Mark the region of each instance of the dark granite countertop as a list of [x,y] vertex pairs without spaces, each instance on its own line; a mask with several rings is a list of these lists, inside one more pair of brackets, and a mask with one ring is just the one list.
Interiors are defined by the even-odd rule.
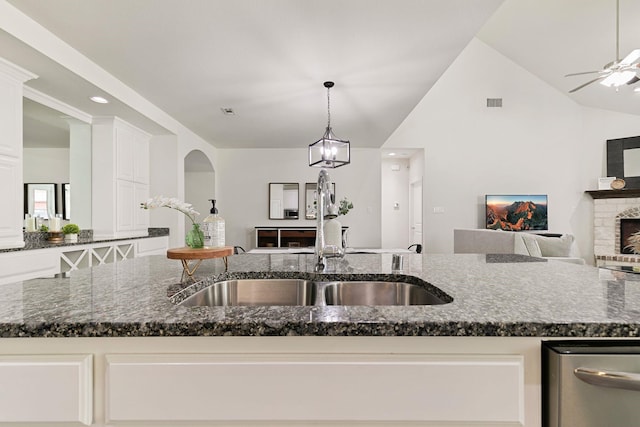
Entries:
[[149,228],[147,236],[117,238],[101,239],[94,239],[92,230],[81,230],[77,241],[74,242],[66,241],[55,243],[48,241],[48,232],[25,232],[24,235],[25,246],[20,248],[10,248],[0,249],[0,253],[42,249],[47,249],[72,246],[118,241],[149,238],[165,236],[169,236],[169,228]]
[[229,271],[225,273],[222,259],[206,260],[196,274],[203,280],[194,285],[197,289],[220,279],[248,277],[297,277],[318,280],[361,277],[371,278],[422,279],[454,298],[450,304],[423,306],[342,306],[184,307],[172,303],[193,290],[180,284],[182,267],[179,262],[160,256],[144,257],[72,272],[71,276],[31,280],[2,286],[0,294],[0,337],[219,336],[511,336],[550,337],[640,337],[640,275],[586,266],[514,255],[487,255],[465,254],[453,255],[405,254],[403,275],[391,274],[391,254],[349,254],[343,260],[330,260],[330,273],[319,275],[313,272],[313,256],[300,254],[243,254],[229,257]]

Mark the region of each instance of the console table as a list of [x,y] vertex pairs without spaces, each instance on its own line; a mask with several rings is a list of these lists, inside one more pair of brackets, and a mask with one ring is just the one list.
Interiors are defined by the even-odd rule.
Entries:
[[[316,227],[305,227],[285,226],[281,227],[277,226],[267,226],[263,227],[255,227],[255,247],[258,248],[272,247],[276,248],[291,247],[310,247],[315,245]],[[348,227],[342,226],[342,233],[344,234]]]

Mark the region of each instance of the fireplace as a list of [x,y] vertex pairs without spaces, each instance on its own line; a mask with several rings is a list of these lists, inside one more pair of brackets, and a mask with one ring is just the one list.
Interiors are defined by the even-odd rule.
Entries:
[[629,246],[630,244],[628,239],[631,235],[640,231],[640,218],[620,218],[620,254],[635,254],[634,250]]
[[[605,190],[587,191],[594,198],[594,253],[596,260],[596,265],[629,265],[636,266],[640,265],[640,254],[633,254],[629,249],[623,250],[629,243],[624,243],[633,232],[640,231],[640,189],[626,189],[624,190]],[[628,220],[634,220],[629,223],[630,230],[627,232],[627,224],[623,225]]]

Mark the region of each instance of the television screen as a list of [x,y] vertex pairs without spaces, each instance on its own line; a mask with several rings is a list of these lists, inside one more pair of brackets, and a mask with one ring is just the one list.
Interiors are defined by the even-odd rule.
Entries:
[[498,229],[512,231],[535,230],[548,230],[548,222],[547,195],[485,195],[486,219],[486,229]]

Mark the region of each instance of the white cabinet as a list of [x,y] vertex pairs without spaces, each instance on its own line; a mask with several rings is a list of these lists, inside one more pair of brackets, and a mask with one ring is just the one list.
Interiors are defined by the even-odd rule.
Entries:
[[169,236],[162,236],[153,238],[141,239],[137,241],[136,257],[140,257],[154,255],[166,255],[167,250],[169,246]]
[[140,203],[148,199],[149,189],[149,143],[150,135],[117,118],[96,118],[92,126],[92,195],[92,224],[95,238],[131,237],[147,235],[148,222],[148,214],[140,213]]
[[520,426],[524,424],[524,357],[516,355],[393,355],[371,354],[314,355],[204,355],[200,354],[146,355],[107,355],[106,390],[106,423],[124,423],[169,421],[180,422],[222,422],[265,421],[278,423],[299,422],[382,422],[401,423],[418,422]]
[[54,250],[48,250],[32,250],[7,252],[0,254],[0,284],[16,282],[22,280],[26,280],[37,277],[48,277],[52,276],[60,271],[60,255]]
[[124,126],[114,128],[115,135],[116,153],[116,178],[129,181],[134,181],[134,135],[132,130]]
[[99,265],[111,263],[140,256],[157,255],[165,255],[169,245],[169,236],[159,236],[139,239],[126,239],[77,245],[34,250],[12,251],[0,253],[0,285],[36,278],[51,277],[56,274]]
[[12,355],[0,356],[0,424],[16,425],[14,423],[65,423],[65,425],[91,425],[93,416],[93,378],[92,355]]
[[23,82],[37,77],[37,76],[5,60],[0,57],[0,183],[0,198],[3,206],[0,210],[0,248],[12,248],[24,246],[22,230],[23,206],[23,178],[22,174],[23,140]]
[[[240,426],[320,426],[397,427],[401,426],[462,427],[498,426],[505,427],[541,427],[540,338],[531,337],[197,337],[24,338],[0,339],[1,352],[6,355],[94,354],[93,426]],[[77,402],[82,394],[73,383],[61,388],[71,402]],[[14,365],[13,379],[26,372]]]
[[134,228],[134,217],[136,213],[134,210],[134,199],[135,195],[133,182],[119,179],[116,179],[116,205],[118,208],[116,212],[117,217],[116,220],[116,228],[117,232],[121,232],[132,231]]
[[133,181],[143,184],[149,184],[149,136],[138,133],[134,135],[133,146],[133,156],[134,160],[133,169]]
[[132,207],[134,214],[134,220],[133,227],[137,230],[148,229],[149,223],[149,210],[140,208],[140,203],[144,202],[150,198],[149,189],[149,185],[135,182],[134,185],[133,207]]
[[22,163],[21,159],[7,157],[0,155],[0,182],[2,182],[0,193],[3,203],[3,207],[0,211],[0,248],[7,248],[20,247],[24,246],[22,230],[22,224],[23,212],[22,208],[23,204],[22,181]]

